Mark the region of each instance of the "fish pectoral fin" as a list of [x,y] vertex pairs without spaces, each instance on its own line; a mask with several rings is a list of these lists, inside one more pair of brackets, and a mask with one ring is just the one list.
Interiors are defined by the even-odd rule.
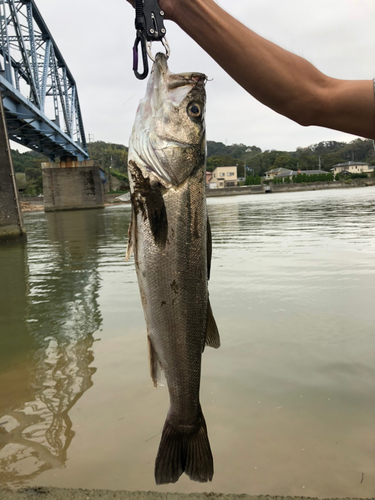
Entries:
[[207,323],[206,340],[205,345],[212,347],[216,349],[220,347],[221,343],[219,334],[215,319],[214,319],[210,303],[208,299],[207,312]]
[[135,212],[133,207],[132,210],[132,214],[131,219],[128,230],[128,242],[125,260],[127,262],[134,252],[135,248],[136,228],[136,217]]
[[208,216],[207,218],[207,267],[208,281],[210,278],[211,265],[212,255],[212,237],[211,228]]
[[161,364],[159,360],[155,349],[149,336],[147,336],[148,340],[149,355],[150,373],[155,389],[158,385],[163,386],[165,385],[164,380],[164,373]]

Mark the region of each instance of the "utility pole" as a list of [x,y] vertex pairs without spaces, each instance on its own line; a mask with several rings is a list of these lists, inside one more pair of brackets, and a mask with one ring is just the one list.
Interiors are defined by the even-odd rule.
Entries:
[[92,154],[91,148],[92,150],[91,146],[91,143],[94,142],[94,135],[92,134],[88,134],[88,149],[90,158],[90,160],[92,155],[91,152]]

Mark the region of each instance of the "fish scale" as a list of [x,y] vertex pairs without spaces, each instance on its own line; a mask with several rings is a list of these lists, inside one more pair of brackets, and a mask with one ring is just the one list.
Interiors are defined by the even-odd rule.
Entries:
[[151,375],[155,386],[160,382],[161,372],[165,375],[170,397],[170,406],[163,430],[155,465],[155,479],[157,484],[176,482],[184,471],[193,480],[203,482],[213,479],[213,460],[199,397],[202,352],[205,346],[219,347],[220,341],[215,321],[212,316],[208,295],[208,273],[211,243],[205,198],[205,158],[206,152],[204,114],[206,76],[196,73],[174,75],[168,71],[165,55],[157,54],[145,97],[140,103],[130,141],[128,170],[129,174],[133,215],[129,235],[127,259],[134,250],[135,263],[147,330],[150,358]]

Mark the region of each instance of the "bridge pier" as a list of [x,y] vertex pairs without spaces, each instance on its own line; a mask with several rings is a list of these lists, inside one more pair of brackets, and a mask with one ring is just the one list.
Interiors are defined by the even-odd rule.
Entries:
[[59,163],[51,162],[42,163],[44,203],[44,208],[46,212],[98,208],[104,208],[104,189],[101,181],[100,170],[98,163],[92,160],[78,161],[76,157],[61,158]]
[[0,94],[0,183],[0,241],[5,241],[19,238],[25,236],[25,230],[23,224],[22,215],[15,178],[8,136],[7,129],[2,101],[1,92]]

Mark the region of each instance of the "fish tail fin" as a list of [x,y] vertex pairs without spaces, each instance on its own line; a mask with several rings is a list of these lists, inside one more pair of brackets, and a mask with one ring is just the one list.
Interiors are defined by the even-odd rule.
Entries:
[[214,473],[213,460],[208,437],[206,424],[202,412],[199,417],[197,425],[191,427],[188,431],[182,432],[171,425],[167,417],[163,430],[155,465],[155,480],[158,485],[162,484],[175,483],[184,471],[193,481],[204,482],[211,481]]

